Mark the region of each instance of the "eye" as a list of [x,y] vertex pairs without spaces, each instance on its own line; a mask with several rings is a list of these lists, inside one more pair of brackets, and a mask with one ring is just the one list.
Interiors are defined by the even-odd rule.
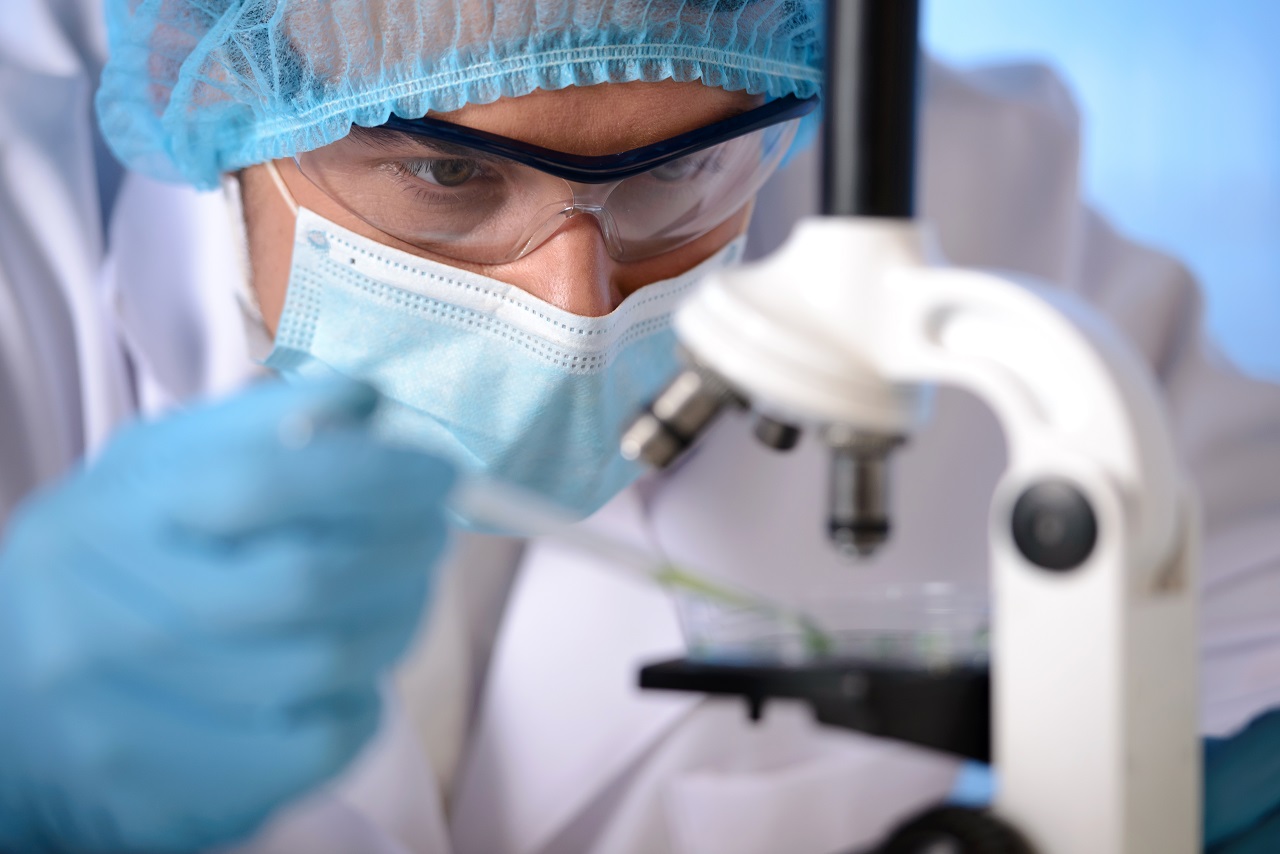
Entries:
[[664,182],[676,182],[689,179],[701,173],[715,169],[717,159],[714,153],[707,153],[678,159],[654,168],[647,173],[655,179]]
[[450,158],[446,159],[428,159],[405,162],[404,167],[407,172],[418,179],[447,188],[456,188],[483,174],[483,169],[479,161],[463,158]]

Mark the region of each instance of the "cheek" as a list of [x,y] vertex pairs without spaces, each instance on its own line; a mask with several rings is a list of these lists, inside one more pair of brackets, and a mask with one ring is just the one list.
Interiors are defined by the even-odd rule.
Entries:
[[272,211],[270,216],[250,215],[247,219],[252,289],[257,299],[267,329],[274,336],[284,307],[290,271],[293,246],[293,217],[286,207],[282,212]]
[[269,333],[274,337],[283,311],[287,292],[290,262],[291,243],[286,242],[284,256],[278,260],[263,264],[254,263],[253,289],[256,295],[264,323]]
[[639,262],[618,267],[615,280],[623,297],[628,296],[646,285],[676,277],[686,272],[714,255],[743,233],[749,224],[754,199],[731,218],[696,240],[672,252]]

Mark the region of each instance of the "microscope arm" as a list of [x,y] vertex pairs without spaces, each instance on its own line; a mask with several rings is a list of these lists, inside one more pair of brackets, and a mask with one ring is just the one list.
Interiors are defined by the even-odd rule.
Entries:
[[1041,467],[1046,453],[1059,470],[1072,458],[1112,479],[1126,502],[1125,521],[1143,567],[1162,567],[1178,542],[1179,492],[1178,463],[1160,398],[1149,368],[1105,319],[1067,292],[994,274],[932,265],[919,226],[904,220],[815,218],[801,223],[789,243],[770,259],[707,282],[678,314],[675,325],[683,345],[763,414],[803,426],[848,425],[872,434],[910,434],[927,411],[920,387],[942,383],[970,390],[990,405],[1006,430],[1010,477]]
[[945,383],[969,389],[990,405],[1005,430],[1010,459],[992,504],[994,745],[1002,786],[996,809],[1045,854],[1191,854],[1199,848],[1199,765],[1195,697],[1196,510],[1185,489],[1155,383],[1141,359],[1102,318],[1064,292],[985,273],[932,266],[918,226],[910,221],[830,217],[802,222],[787,245],[766,261],[712,278],[689,299],[676,318],[677,333],[698,370],[773,422],[818,428],[833,448],[855,436],[904,436],[919,424],[925,410],[922,384]]

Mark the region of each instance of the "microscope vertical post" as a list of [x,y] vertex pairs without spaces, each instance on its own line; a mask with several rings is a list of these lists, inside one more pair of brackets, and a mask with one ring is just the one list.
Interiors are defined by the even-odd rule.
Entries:
[[822,215],[910,219],[915,215],[915,193],[920,0],[830,0],[826,6],[827,41],[824,101]]

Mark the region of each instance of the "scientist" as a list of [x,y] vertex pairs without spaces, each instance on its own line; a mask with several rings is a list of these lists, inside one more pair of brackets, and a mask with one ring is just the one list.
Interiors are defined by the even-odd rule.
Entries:
[[[900,817],[950,791],[957,764],[942,756],[814,726],[802,712],[782,706],[753,728],[734,704],[639,694],[631,685],[636,664],[679,647],[680,635],[667,601],[551,544],[460,532],[446,550],[446,496],[457,472],[489,474],[533,489],[639,545],[766,589],[849,576],[819,531],[822,467],[815,447],[779,462],[729,422],[676,473],[644,480],[614,452],[619,426],[672,369],[670,313],[701,276],[740,259],[754,204],[753,238],[764,248],[810,203],[804,168],[821,70],[820,7],[812,0],[336,0],[112,0],[107,4],[15,0],[0,24],[0,561],[0,851],[411,852],[415,854],[822,854],[868,844]],[[953,261],[1029,272],[1090,299],[1133,339],[1163,383],[1183,454],[1206,506],[1203,711],[1207,745],[1207,836],[1217,852],[1276,851],[1280,831],[1280,659],[1280,390],[1236,374],[1202,337],[1197,290],[1181,266],[1123,239],[1079,203],[1076,115],[1059,84],[1033,67],[961,75],[931,64],[926,71],[923,207]],[[850,584],[985,574],[985,501],[1003,454],[993,419],[969,398],[941,394],[936,425],[902,461],[899,540]],[[90,120],[97,78],[97,113],[112,162]]]

